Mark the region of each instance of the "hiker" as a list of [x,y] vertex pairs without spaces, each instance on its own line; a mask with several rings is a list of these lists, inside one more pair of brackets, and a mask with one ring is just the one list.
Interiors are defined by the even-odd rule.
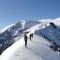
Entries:
[[31,33],[31,37],[33,38],[33,33]]
[[46,23],[45,26],[47,26]]
[[26,34],[24,36],[25,43],[25,47],[27,47],[27,40],[28,38]]
[[29,36],[31,42],[32,37],[33,39],[33,34],[32,32]]
[[31,42],[31,33],[29,36]]

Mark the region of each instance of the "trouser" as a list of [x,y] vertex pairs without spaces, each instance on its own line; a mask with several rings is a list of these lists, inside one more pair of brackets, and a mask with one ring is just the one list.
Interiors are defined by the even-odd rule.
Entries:
[[30,36],[30,40],[31,42],[31,38]]
[[25,41],[25,48],[27,45],[27,41]]

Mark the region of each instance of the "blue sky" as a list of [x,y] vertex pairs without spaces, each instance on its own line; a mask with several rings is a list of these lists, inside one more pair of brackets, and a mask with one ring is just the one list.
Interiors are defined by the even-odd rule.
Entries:
[[0,29],[5,27],[6,26],[17,22],[21,20],[36,20],[48,18],[55,18],[60,17],[60,0],[0,0]]

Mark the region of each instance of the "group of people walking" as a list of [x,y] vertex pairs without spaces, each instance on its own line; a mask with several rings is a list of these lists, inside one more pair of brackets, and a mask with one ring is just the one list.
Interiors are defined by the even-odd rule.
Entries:
[[[25,47],[27,47],[27,40],[28,38],[26,34],[24,35]],[[29,36],[30,42],[33,37],[33,34],[32,32]]]

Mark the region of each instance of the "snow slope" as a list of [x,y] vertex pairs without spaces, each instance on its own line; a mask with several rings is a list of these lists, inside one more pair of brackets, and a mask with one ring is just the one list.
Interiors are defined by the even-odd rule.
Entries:
[[48,25],[50,26],[47,26],[43,28],[42,29],[37,31],[37,32],[41,34],[46,38],[49,40],[53,41],[58,45],[60,45],[60,27],[56,26],[56,28],[52,27],[54,26]]
[[55,52],[49,48],[49,42],[43,38],[39,36],[35,35],[34,36],[34,37],[31,42],[28,40],[28,48],[25,48],[23,38],[14,44],[9,48],[5,51],[3,53],[1,56],[2,60],[59,60],[60,58],[60,54],[59,54],[56,52]]
[[56,52],[55,52],[52,50],[51,49],[49,46],[50,46],[50,42],[49,44],[48,40],[44,39],[45,38],[38,36],[40,35],[36,35],[36,30],[38,30],[42,28],[42,26],[43,28],[45,24],[43,23],[36,25],[33,27],[25,31],[29,31],[31,32],[27,35],[28,37],[30,33],[34,33],[34,36],[31,42],[28,38],[28,45],[27,46],[29,47],[25,48],[24,43],[24,39],[22,38],[20,39],[10,47],[3,52],[1,56],[1,60],[60,60],[60,53]]
[[34,39],[33,37],[32,42],[28,41],[28,48],[25,48],[24,45],[17,49],[15,53],[13,54],[9,60],[59,60],[60,58],[60,54],[59,54],[56,52],[52,51],[49,47],[49,43],[47,42],[48,41],[38,36],[34,35]]
[[6,27],[1,31],[0,36],[0,54],[7,48],[10,46],[16,41],[20,38],[21,38],[23,34],[23,30],[24,31],[29,28],[35,25],[41,23],[37,21],[22,21],[20,22],[19,22],[15,24],[10,25]]
[[[48,19],[42,19],[41,22],[42,20],[45,25],[44,27],[36,31],[36,34],[40,36],[42,34],[44,38],[49,39],[47,40],[53,41],[58,45],[60,46],[60,17],[52,20],[50,19],[51,20]],[[55,24],[56,27],[55,27],[49,23],[51,23],[51,22]]]
[[57,18],[53,20],[55,21],[53,21],[55,24],[60,26],[60,17]]

